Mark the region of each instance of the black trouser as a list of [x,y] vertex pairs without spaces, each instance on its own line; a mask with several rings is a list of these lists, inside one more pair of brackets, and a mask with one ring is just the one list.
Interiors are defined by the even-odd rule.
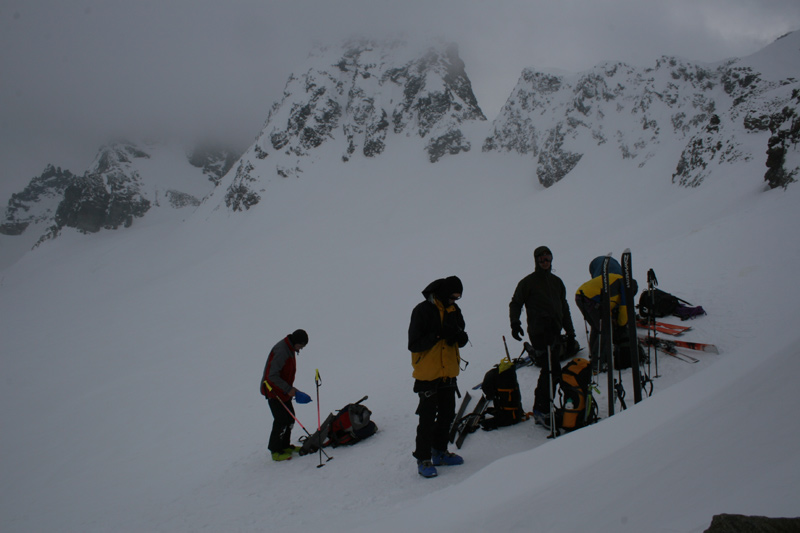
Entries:
[[545,353],[550,346],[550,358],[549,365],[546,356],[541,359],[545,362],[541,369],[534,395],[534,401],[533,410],[548,414],[550,409],[551,391],[555,393],[556,387],[561,380],[560,349],[556,347],[556,341],[558,340],[561,328],[551,320],[542,319],[536,322],[536,329],[529,330],[529,338],[531,338],[532,346],[536,352]]
[[294,418],[287,412],[287,408],[294,414],[294,407],[291,401],[286,402],[282,404],[281,400],[277,398],[269,398],[268,403],[274,419],[269,441],[268,447],[271,452],[281,452],[290,446],[291,433],[294,423]]
[[431,459],[431,449],[446,451],[449,439],[449,429],[455,417],[456,391],[456,381],[454,377],[447,380],[438,380],[430,382],[417,381],[414,388],[420,399],[416,413],[419,417],[416,438],[416,446],[413,456],[422,461]]
[[[546,354],[542,359],[544,363],[541,369],[534,394],[534,401],[533,410],[548,414],[550,409],[551,391],[554,395],[557,386],[560,382],[561,378],[560,353],[561,347],[551,346],[550,353],[550,361],[548,366]],[[549,371],[552,367],[552,373]]]
[[589,340],[589,347],[590,359],[594,368],[599,368],[598,363],[598,355],[600,351],[599,343],[600,323],[601,319],[600,312],[600,305],[582,294],[576,294],[576,303],[585,320],[589,325],[590,329]]

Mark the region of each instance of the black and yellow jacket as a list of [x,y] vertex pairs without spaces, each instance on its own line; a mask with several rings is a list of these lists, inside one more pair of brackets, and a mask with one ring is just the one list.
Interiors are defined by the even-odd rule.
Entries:
[[443,280],[436,280],[425,288],[422,292],[426,299],[413,309],[408,332],[408,348],[411,352],[411,360],[413,368],[413,377],[420,381],[433,381],[445,378],[454,378],[460,373],[460,359],[459,348],[467,345],[468,337],[465,331],[465,323],[460,308],[454,303],[446,307],[439,299],[446,299],[446,295],[436,294]]
[[[609,284],[610,304],[612,315],[616,317],[615,322],[617,326],[627,326],[628,314],[627,308],[622,297],[622,275],[609,272]],[[576,296],[582,295],[586,298],[593,301],[599,306],[600,304],[602,288],[602,276],[597,276],[580,286],[576,292]]]
[[[625,302],[625,289],[620,264],[612,258],[609,265],[609,290],[611,310],[617,326],[627,326],[629,311]],[[576,293],[576,298],[582,296],[594,302],[598,309],[601,302],[602,282],[601,271],[603,256],[599,256],[592,261],[589,268],[592,279],[580,286]],[[638,292],[638,285],[634,279],[632,284],[634,295]]]

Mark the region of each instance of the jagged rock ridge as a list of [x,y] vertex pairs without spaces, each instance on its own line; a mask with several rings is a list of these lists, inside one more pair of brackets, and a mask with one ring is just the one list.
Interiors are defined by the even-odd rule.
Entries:
[[785,106],[796,111],[797,103],[789,98],[790,88],[800,86],[794,77],[777,80],[766,79],[758,71],[735,60],[707,66],[670,57],[661,57],[652,68],[636,68],[623,63],[604,63],[586,72],[575,75],[553,74],[526,69],[492,126],[492,131],[483,144],[483,151],[504,151],[530,155],[536,162],[536,177],[547,188],[562,179],[580,162],[588,145],[611,146],[624,159],[639,159],[641,167],[669,140],[685,141],[683,151],[676,156],[672,182],[691,187],[699,186],[709,174],[709,165],[730,163],[762,156],[748,152],[740,140],[749,133],[766,130]]
[[151,158],[150,148],[142,148],[131,142],[117,142],[102,147],[88,171],[81,175],[49,165],[40,176],[34,177],[26,188],[10,197],[0,229],[0,233],[7,235],[20,235],[32,225],[43,225],[48,227],[39,242],[55,236],[65,227],[71,227],[85,233],[130,226],[135,218],[143,217],[152,207],[161,205],[162,200],[166,200],[165,205],[175,208],[199,205],[213,190],[239,157],[239,153],[228,149],[214,149],[209,146],[197,148],[182,160],[187,168],[195,167],[201,170],[203,182],[195,179],[193,183],[177,180],[170,174],[176,171],[172,166],[159,169],[152,176],[152,169],[141,170]]
[[64,192],[67,188],[76,178],[71,172],[49,164],[40,176],[32,178],[23,191],[13,194],[9,200],[6,210],[4,221],[0,226],[0,233],[15,236],[20,235],[32,224],[52,221],[58,205],[63,198]]
[[435,163],[443,156],[471,150],[471,144],[461,129],[465,123],[486,120],[478,104],[456,46],[442,44],[423,49],[419,54],[410,56],[408,43],[398,41],[383,43],[367,40],[354,40],[336,48],[319,48],[309,59],[311,65],[303,74],[290,76],[282,100],[272,107],[264,128],[253,147],[245,154],[225,195],[226,206],[235,211],[249,208],[260,201],[259,182],[272,176],[287,177],[302,173],[302,160],[316,152],[321,146],[331,144],[341,148],[340,157],[345,163],[357,155],[375,157],[384,151],[393,134],[424,139],[424,149],[430,161]]

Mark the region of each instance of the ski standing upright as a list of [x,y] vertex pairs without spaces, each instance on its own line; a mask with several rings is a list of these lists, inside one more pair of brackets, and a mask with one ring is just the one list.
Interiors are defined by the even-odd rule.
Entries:
[[[648,290],[652,310],[655,306],[655,290],[658,285],[657,278],[653,269],[652,268],[648,270],[647,276]],[[647,319],[650,326],[648,329],[648,341],[652,340],[654,347],[657,337],[657,331],[655,328],[655,318],[652,313],[648,313]],[[654,378],[660,377],[658,370],[658,350],[654,350],[653,357],[655,361],[655,373]],[[651,343],[648,342],[648,355],[649,357]]]
[[640,367],[637,330],[636,328],[634,296],[632,269],[632,255],[630,249],[625,249],[622,255],[621,265],[625,294],[625,302],[620,302],[626,305],[628,314],[627,325],[628,344],[630,352],[631,372],[633,377],[634,397],[634,402],[639,403],[642,399],[642,383]]
[[608,416],[614,415],[615,395],[614,379],[613,375],[614,367],[613,354],[612,319],[610,299],[609,268],[611,257],[611,252],[605,256],[602,265],[601,319],[600,343],[601,349],[601,361],[605,360],[607,366],[606,370],[607,374]]

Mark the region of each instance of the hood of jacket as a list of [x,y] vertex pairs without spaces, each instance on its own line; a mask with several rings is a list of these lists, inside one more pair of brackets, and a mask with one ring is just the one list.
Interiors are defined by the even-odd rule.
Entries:
[[[602,264],[605,256],[598,256],[590,262],[589,269],[590,274],[592,278],[595,278],[602,275]],[[618,261],[612,257],[610,260],[609,269],[609,273],[617,274],[622,275],[621,267]]]

